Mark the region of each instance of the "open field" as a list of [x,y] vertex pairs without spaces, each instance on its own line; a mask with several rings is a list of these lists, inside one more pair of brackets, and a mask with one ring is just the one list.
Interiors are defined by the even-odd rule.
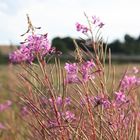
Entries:
[[28,28],[25,34],[21,34],[26,38],[20,42],[20,46],[12,45],[0,45],[0,140],[140,140],[140,69],[139,44],[140,38],[135,39],[128,35],[125,35],[123,43],[118,40],[110,44],[105,43],[101,31],[105,24],[98,17],[94,16],[89,17],[84,13],[88,25],[78,22],[75,25],[77,31],[86,37],[81,37],[78,39],[74,39],[69,37],[63,38],[54,38],[51,43],[48,37],[48,33],[42,34],[36,33],[36,29],[41,29],[33,25],[28,14],[27,17]]
[[[16,118],[17,110],[16,106],[17,104],[17,94],[14,93],[14,91],[16,91],[18,83],[19,82],[16,76],[17,73],[20,72],[20,68],[17,68],[17,66],[7,65],[0,65],[0,103],[5,101],[6,100],[11,100],[13,103],[11,110],[11,111],[4,112],[4,114],[0,115],[0,122],[8,123],[6,124],[9,125],[9,131],[3,134],[2,136],[2,140],[11,140],[22,139],[23,137],[23,140],[27,137],[26,136],[25,125],[26,126],[23,122],[19,122],[21,121],[17,116]],[[133,66],[136,66],[138,68],[140,68],[139,64],[137,63],[134,64],[132,63],[128,64],[115,64],[113,65],[115,69],[115,74],[116,84],[118,84],[120,79],[123,75],[125,71],[129,66],[129,68],[133,68]],[[110,79],[112,79],[113,75],[113,69],[111,69],[110,72],[111,72]],[[18,131],[22,131],[23,134],[19,134]],[[25,136],[21,137],[21,135],[25,135]],[[108,67],[108,65],[105,66]],[[110,85],[107,86],[110,87]],[[48,64],[51,65],[53,64]],[[23,127],[24,125],[24,128],[21,127]],[[0,138],[1,140],[1,135]]]
[[[18,85],[19,79],[18,81],[17,74],[20,72],[19,67],[17,70],[17,66],[7,65],[0,65],[0,101],[4,101],[3,100],[12,98],[16,95],[12,92],[16,91]],[[133,68],[135,66],[139,68],[140,68],[140,67],[139,63],[130,63],[126,64],[113,64],[112,66],[114,67],[115,71],[115,80],[117,85],[120,79],[123,75],[125,72],[125,70]],[[111,69],[110,72],[111,73],[110,77],[110,81],[112,80],[113,76],[113,69]],[[108,65],[105,66],[108,68]],[[110,87],[110,85],[107,86]],[[48,64],[51,65],[53,64]],[[16,71],[15,69],[16,67]]]
[[[14,70],[13,66],[9,65],[0,65],[0,92],[1,92],[0,96],[4,95],[3,96],[5,97],[6,95],[11,93],[10,89],[11,91],[11,89],[15,89],[17,88],[13,86],[17,83],[17,81],[16,76],[14,72],[16,71]],[[140,65],[139,63],[128,63],[126,64],[115,64],[113,65],[115,69],[115,74],[116,80],[120,79],[120,78],[123,74],[127,68],[132,68],[134,66],[138,67],[139,69]],[[18,72],[17,70],[16,72]]]

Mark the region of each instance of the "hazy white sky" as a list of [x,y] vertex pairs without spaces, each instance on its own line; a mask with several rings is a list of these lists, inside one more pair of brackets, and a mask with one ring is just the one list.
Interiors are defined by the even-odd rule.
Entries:
[[140,9],[140,0],[0,0],[0,44],[18,43],[20,41],[22,41],[22,37],[19,36],[26,31],[27,27],[26,14],[29,14],[32,21],[35,26],[42,26],[42,33],[49,32],[49,38],[51,39],[56,36],[64,37],[65,36],[71,36],[76,37],[80,36],[80,33],[77,33],[75,29],[75,24],[78,20],[80,23],[85,22],[85,18],[82,12],[86,12],[89,16],[96,15],[105,23],[103,30],[103,34],[105,41],[108,37],[109,42],[117,38],[122,39],[125,33],[127,33],[135,37],[140,36],[140,15],[139,17]]

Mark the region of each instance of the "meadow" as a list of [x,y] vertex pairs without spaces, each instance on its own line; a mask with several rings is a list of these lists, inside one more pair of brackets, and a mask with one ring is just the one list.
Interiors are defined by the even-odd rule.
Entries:
[[[139,117],[140,113],[139,103],[140,69],[138,65],[133,63],[122,64],[112,63],[111,55],[111,51],[103,47],[103,43],[100,31],[105,24],[95,16],[90,19],[85,13],[88,24],[87,26],[76,22],[76,30],[91,39],[89,43],[93,50],[92,52],[88,51],[86,44],[83,44],[85,50],[81,49],[74,39],[75,47],[75,60],[73,61],[66,59],[65,62],[61,62],[59,58],[62,54],[50,45],[48,38],[48,34],[36,34],[35,29],[27,15],[29,27],[28,31],[23,36],[31,31],[24,42],[22,42],[21,47],[9,54],[9,65],[0,65],[0,116],[0,138],[3,140],[60,140],[140,140],[140,121]],[[95,29],[92,31],[92,26],[97,28],[97,33],[94,35]],[[50,58],[54,58],[54,63],[49,63]]]
[[[0,139],[5,140],[15,140],[33,139],[33,136],[29,133],[31,133],[30,130],[26,129],[27,125],[26,123],[20,115],[21,110],[16,106],[19,106],[20,98],[19,100],[20,93],[16,93],[16,91],[19,91],[19,81],[18,74],[23,70],[17,66],[11,66],[10,64],[8,65],[0,65],[0,99],[1,103],[3,103],[8,100],[12,101],[12,105],[8,110],[1,112],[0,119],[0,121],[7,127],[7,131],[6,129],[1,129],[1,132]],[[113,65],[115,70],[115,75],[116,83],[117,85],[120,81],[121,77],[123,77],[125,70],[130,69],[134,67],[137,67],[139,70],[139,64],[137,63],[126,63],[128,64],[122,63],[124,64],[111,64]],[[112,84],[111,82],[112,80],[110,78],[110,84],[108,84],[108,88],[111,88]],[[54,64],[48,64],[48,68],[52,68]],[[111,73],[110,77],[113,77],[113,71],[110,71]],[[106,68],[108,68],[108,64],[106,64]],[[62,64],[62,67],[64,67],[64,64]],[[41,73],[41,72],[42,71],[38,72]]]

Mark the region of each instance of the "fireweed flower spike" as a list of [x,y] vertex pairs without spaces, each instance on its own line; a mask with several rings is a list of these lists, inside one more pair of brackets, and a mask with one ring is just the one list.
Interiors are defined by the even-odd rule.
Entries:
[[94,64],[93,60],[89,61],[87,61],[83,63],[81,67],[81,71],[83,79],[85,82],[89,80],[90,79],[94,79],[95,78],[93,74],[92,75],[92,70],[95,66],[95,62]]
[[120,104],[121,103],[126,103],[127,100],[126,96],[123,92],[119,91],[120,92],[115,92],[115,99],[116,103]]
[[100,20],[98,17],[94,16],[92,16],[92,22],[93,24],[99,26],[97,27],[102,28],[104,25],[105,24],[101,21]]
[[136,74],[140,71],[139,70],[137,67],[133,67],[132,73],[133,72],[135,74]]
[[127,75],[122,79],[121,84],[121,89],[123,90],[127,90],[135,86],[136,86],[140,85],[140,79],[138,78],[134,75],[132,76],[127,76]]
[[95,24],[99,23],[100,19],[98,17],[94,16],[92,16],[92,18],[93,22],[91,23]]
[[75,116],[75,114],[70,111],[67,111],[64,113],[63,114],[65,121],[71,122],[72,121],[76,119]]
[[23,45],[20,46],[22,47],[9,55],[9,58],[12,63],[18,63],[25,62],[29,62],[29,63],[33,61],[34,57],[32,53],[31,55],[30,49]]
[[19,49],[9,55],[9,59],[10,59],[12,63],[17,63],[26,62],[31,63],[35,58],[35,57],[39,55],[42,58],[46,56],[51,50],[52,52],[51,47],[51,46],[49,42],[46,34],[44,35],[35,35],[35,34],[28,36],[28,37],[24,43],[22,44],[21,45]]
[[102,28],[104,25],[103,21],[102,23],[101,21],[98,26],[100,27],[98,28]]
[[76,23],[76,27],[77,31],[80,31],[85,34],[86,33],[87,33],[89,29],[87,29],[89,28],[85,26],[80,24],[81,23]]
[[76,25],[76,27],[77,31],[81,31],[82,29],[82,25],[81,24],[77,22]]
[[93,69],[95,66],[95,62],[94,64],[93,60],[89,60],[91,61],[86,61],[81,64],[81,66],[77,66],[79,65],[75,63],[72,64],[66,63],[64,69],[65,67],[66,73],[66,82],[69,83],[79,83],[80,81],[80,79],[78,75],[79,70],[82,76],[82,80],[85,82],[86,82],[90,79],[94,79],[95,77],[93,73]]
[[94,107],[96,107],[100,105],[104,107],[105,109],[110,108],[111,104],[111,103],[107,98],[99,97],[101,96],[96,96],[94,97],[92,102],[93,102]]
[[66,62],[64,69],[65,67],[66,73],[66,83],[78,83],[79,81],[78,74],[77,76],[78,72],[78,67],[76,63],[71,64],[67,63]]

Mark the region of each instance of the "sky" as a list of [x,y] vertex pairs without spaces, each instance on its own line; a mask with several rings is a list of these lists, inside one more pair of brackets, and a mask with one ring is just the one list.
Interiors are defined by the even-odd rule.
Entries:
[[40,33],[47,33],[50,40],[57,36],[62,37],[68,36],[77,37],[81,37],[80,33],[76,31],[75,24],[77,22],[86,24],[86,20],[83,13],[85,12],[89,17],[95,15],[100,18],[105,25],[102,31],[103,38],[109,42],[114,41],[112,40],[118,39],[123,40],[124,35],[127,33],[134,37],[138,37],[140,34],[140,15],[139,17],[140,9],[140,0],[0,0],[0,44],[17,44],[24,40],[20,35],[27,31],[27,25],[26,14],[29,14],[30,17],[34,26],[41,27]]

